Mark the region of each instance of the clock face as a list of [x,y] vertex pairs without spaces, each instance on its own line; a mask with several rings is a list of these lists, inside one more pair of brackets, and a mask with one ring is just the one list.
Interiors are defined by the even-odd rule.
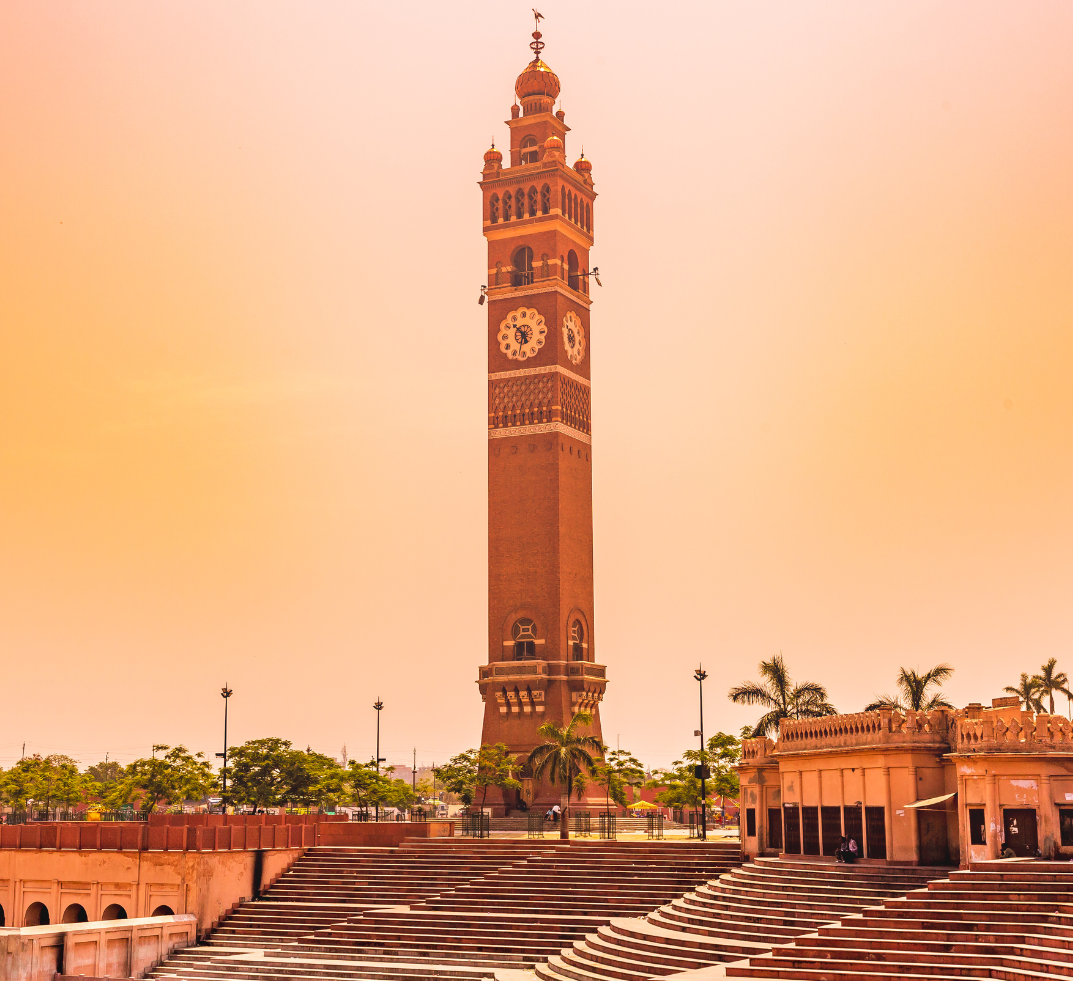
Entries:
[[562,327],[564,344],[568,359],[577,366],[584,359],[586,343],[584,330],[579,317],[571,310],[564,318]]
[[500,349],[509,359],[523,361],[536,355],[542,348],[546,340],[547,328],[544,318],[537,310],[530,308],[521,308],[508,314],[499,326],[498,337]]

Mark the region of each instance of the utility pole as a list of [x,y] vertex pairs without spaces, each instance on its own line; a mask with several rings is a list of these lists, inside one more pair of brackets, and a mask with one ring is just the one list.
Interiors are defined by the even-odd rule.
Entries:
[[697,769],[697,773],[700,779],[701,813],[701,839],[706,841],[706,797],[705,776],[708,769],[704,762],[705,756],[705,746],[703,730],[703,681],[708,675],[700,665],[694,675],[699,685],[700,724],[700,728],[696,733],[700,738],[701,762]]
[[228,713],[228,701],[234,692],[227,687],[226,681],[221,691],[221,696],[224,700],[225,704],[223,742],[223,752],[216,754],[217,758],[222,758],[223,762],[221,771],[222,779],[221,813],[226,814],[227,774],[227,760],[228,742],[227,735]]
[[[376,730],[376,772],[379,777],[380,771],[380,763],[384,760],[379,756],[380,750],[380,714],[383,708],[383,702],[378,697],[373,706],[376,712],[377,725]],[[379,799],[377,799],[375,809],[376,821],[379,822]]]

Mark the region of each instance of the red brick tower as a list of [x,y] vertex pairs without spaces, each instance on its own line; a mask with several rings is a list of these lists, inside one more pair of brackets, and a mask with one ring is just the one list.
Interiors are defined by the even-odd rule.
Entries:
[[[488,241],[489,527],[489,655],[477,679],[485,707],[482,743],[504,742],[515,754],[524,755],[541,741],[536,730],[546,721],[565,724],[579,708],[593,714],[592,734],[602,739],[598,709],[606,684],[604,667],[596,663],[593,606],[592,483],[591,479],[589,250],[593,244],[594,192],[590,163],[581,156],[571,169],[566,162],[564,111],[553,112],[561,83],[541,58],[541,33],[536,30],[531,47],[535,57],[515,82],[518,103],[511,108],[509,166],[494,146],[486,154],[481,184],[484,234]],[[532,806],[544,807],[559,800],[561,789],[523,778],[523,791],[508,793],[496,808],[517,806],[519,796]]]

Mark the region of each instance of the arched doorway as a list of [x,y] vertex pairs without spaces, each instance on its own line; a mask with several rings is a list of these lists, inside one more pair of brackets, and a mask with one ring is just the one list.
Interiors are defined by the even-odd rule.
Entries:
[[66,908],[63,914],[61,922],[65,924],[88,922],[88,915],[86,909],[81,904],[73,903]]
[[152,916],[170,916],[175,914],[172,908],[166,905],[161,905],[153,909]]
[[101,920],[119,920],[128,918],[126,910],[120,904],[111,904],[102,912]]
[[37,926],[50,924],[50,917],[48,909],[42,902],[34,902],[27,909],[24,918],[24,926]]

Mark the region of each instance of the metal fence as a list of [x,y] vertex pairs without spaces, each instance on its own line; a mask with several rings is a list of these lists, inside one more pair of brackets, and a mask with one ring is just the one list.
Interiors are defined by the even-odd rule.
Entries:
[[599,814],[599,837],[602,839],[617,839],[617,815],[611,813],[603,812]]
[[147,813],[137,810],[125,810],[94,812],[92,816],[89,812],[78,812],[54,809],[33,810],[13,811],[0,815],[0,823],[10,825],[22,825],[38,822],[80,822],[91,821],[114,822],[147,822]]
[[591,836],[592,833],[591,812],[582,812],[572,813],[570,818],[573,832],[579,836]]
[[545,823],[543,814],[535,810],[529,810],[527,817],[527,836],[530,838],[543,838],[545,831],[544,827]]
[[649,839],[664,839],[664,819],[662,814],[649,814],[646,818],[646,834]]
[[461,831],[461,835],[465,837],[486,838],[490,838],[490,817],[486,813],[476,813],[463,815],[461,819],[462,824]]

